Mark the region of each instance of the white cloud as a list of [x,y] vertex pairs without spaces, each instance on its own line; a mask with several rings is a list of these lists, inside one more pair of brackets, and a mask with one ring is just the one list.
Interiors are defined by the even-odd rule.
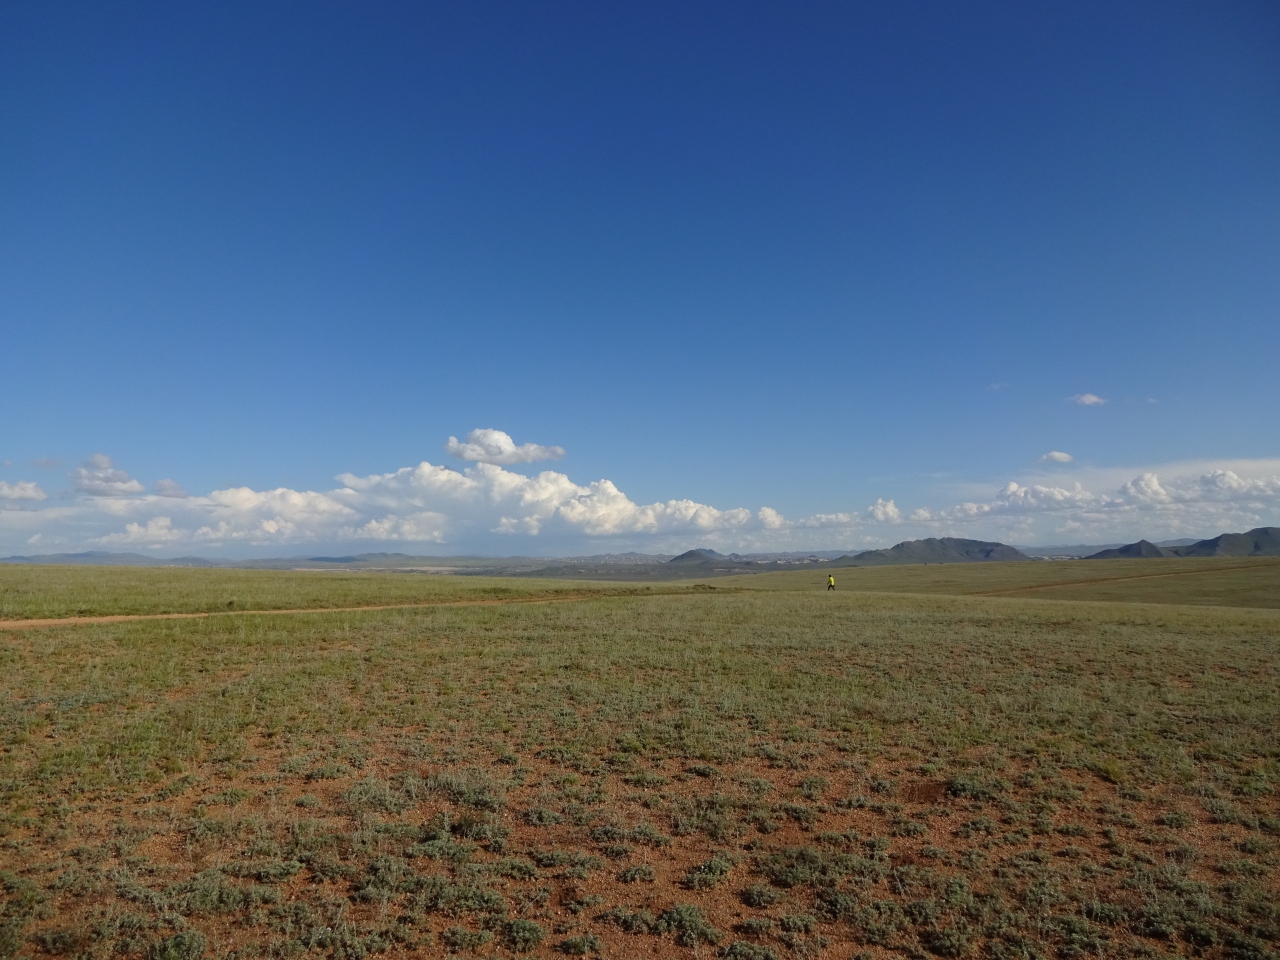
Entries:
[[757,515],[760,522],[765,529],[774,530],[781,529],[786,526],[786,520],[780,513],[773,509],[768,507],[762,507]]
[[47,494],[33,481],[18,481],[13,484],[0,481],[0,500],[19,501],[43,501],[47,499]]
[[633,533],[659,533],[674,530],[711,531],[748,525],[755,517],[745,509],[723,510],[684,499],[644,505],[635,504],[607,478],[579,486],[564,474],[548,470],[531,477],[508,471],[497,465],[482,463],[460,472],[426,462],[388,474],[360,478],[346,473],[338,478],[346,486],[332,495],[344,503],[385,507],[406,503],[425,508],[438,507],[451,518],[468,519],[494,532],[536,534],[549,525],[593,536]]
[[1155,473],[1145,473],[1122,486],[1119,492],[1135,501],[1159,505],[1176,504],[1266,501],[1280,499],[1280,476],[1264,477],[1251,479],[1242,477],[1230,469],[1218,469],[1192,478],[1175,478],[1163,483]]
[[1055,517],[1054,531],[1116,539],[1185,535],[1206,536],[1280,522],[1280,473],[1266,473],[1280,468],[1277,460],[1234,463],[1235,469],[1224,466],[1203,470],[1204,465],[1169,465],[1159,470],[1145,470],[1109,490],[1092,490],[1077,481],[1061,485],[1008,483],[987,501],[961,503],[939,512],[939,519],[961,528],[982,524],[987,526],[1014,523],[1036,529],[1037,518]]
[[1046,453],[1037,459],[1037,462],[1049,462],[1064,463],[1071,462],[1074,458],[1068,453],[1054,450]]
[[1080,405],[1092,406],[1106,404],[1108,401],[1101,397],[1092,393],[1085,393],[1074,395],[1068,399]]
[[885,523],[899,523],[902,518],[901,512],[893,500],[877,499],[876,503],[868,509],[868,514],[874,521]]
[[82,466],[71,472],[71,479],[76,489],[91,496],[102,497],[120,497],[143,493],[144,489],[143,485],[123,471],[115,469],[112,460],[107,456],[101,453],[92,455]]
[[188,540],[191,532],[173,528],[172,519],[166,516],[158,516],[150,519],[144,524],[129,522],[122,533],[109,534],[98,539],[98,543],[109,545],[144,544],[154,546]]
[[42,457],[31,461],[31,465],[37,468],[44,469],[55,469],[62,466],[62,462],[59,458]]
[[526,552],[530,546],[501,546],[514,540],[537,541],[537,550],[677,552],[694,545],[733,550],[826,549],[881,545],[922,536],[956,535],[1018,543],[1051,542],[1067,530],[1074,539],[1114,540],[1212,534],[1280,522],[1280,460],[1199,462],[1126,469],[1083,466],[1055,472],[1053,459],[1029,476],[913,508],[899,508],[894,499],[880,498],[864,510],[817,513],[792,519],[770,506],[723,508],[683,498],[637,503],[608,478],[581,484],[555,469],[528,476],[497,464],[477,462],[458,470],[426,462],[379,475],[340,474],[337,486],[326,491],[232,487],[198,495],[174,496],[182,490],[161,481],[149,493],[107,458],[98,455],[74,474],[84,496],[48,506],[46,493],[29,480],[0,486],[0,503],[13,503],[0,513],[0,547],[15,547],[24,542],[71,548],[99,545],[130,545],[200,552],[279,548],[287,544],[357,542],[449,545],[449,549]]
[[444,535],[447,525],[447,519],[444,515],[428,511],[424,511],[403,518],[392,514],[380,519],[372,519],[360,527],[352,530],[349,536],[353,539],[360,539],[440,543],[444,541]]
[[558,446],[545,446],[529,443],[517,446],[509,434],[499,430],[485,428],[472,430],[464,443],[451,435],[446,444],[447,452],[460,459],[475,462],[504,465],[563,459],[566,450]]
[[358,511],[325,494],[284,488],[267,491],[255,491],[247,486],[214,491],[207,496],[187,500],[210,521],[195,529],[193,540],[214,542],[243,541],[258,543],[308,541],[341,535],[343,529],[361,517]]
[[185,489],[178,483],[170,479],[160,479],[154,486],[154,490],[157,495],[162,497],[182,499],[189,496]]

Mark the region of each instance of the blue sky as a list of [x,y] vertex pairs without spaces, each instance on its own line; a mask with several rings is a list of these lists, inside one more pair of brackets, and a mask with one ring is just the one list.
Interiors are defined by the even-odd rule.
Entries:
[[[1045,543],[1211,534],[1280,520],[1280,12],[1271,2],[1161,3],[654,4],[35,4],[0,8],[0,553],[111,549],[230,555],[366,549],[514,554],[679,549],[704,543],[734,549],[848,548],[944,534]],[[474,428],[505,432],[481,436],[469,460],[455,455]],[[563,456],[537,459],[523,444],[562,448]]]

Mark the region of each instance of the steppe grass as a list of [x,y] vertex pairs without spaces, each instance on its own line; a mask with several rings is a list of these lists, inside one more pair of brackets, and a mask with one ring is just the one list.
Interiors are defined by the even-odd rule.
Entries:
[[1274,956],[1279,945],[1280,615],[1270,611],[966,597],[720,590],[591,598],[571,603],[116,623],[0,634],[0,956],[275,957],[404,954],[804,957]]
[[400,573],[179,568],[153,568],[0,564],[0,619],[10,619],[172,613],[221,613],[275,609],[317,609],[421,603],[570,596],[602,590],[614,593],[630,592],[626,585],[544,580]]
[[974,596],[998,596],[1085,601],[1280,608],[1280,557],[1214,557],[1200,558],[1033,561],[912,565],[814,569],[722,577],[708,582],[721,589],[734,588],[824,592],[828,572],[835,576],[838,591]]

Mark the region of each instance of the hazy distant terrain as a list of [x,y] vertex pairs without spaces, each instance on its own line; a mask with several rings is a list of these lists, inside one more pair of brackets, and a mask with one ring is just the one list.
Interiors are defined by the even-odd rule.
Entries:
[[280,570],[397,571],[439,575],[524,577],[611,581],[673,581],[792,570],[814,570],[880,566],[982,563],[1058,559],[1180,558],[1222,556],[1280,556],[1280,528],[1271,527],[1199,541],[1188,539],[1104,546],[1086,545],[1022,549],[1001,543],[948,537],[905,541],[888,548],[854,552],[830,551],[725,555],[708,548],[693,549],[676,556],[630,553],[563,558],[450,556],[428,557],[396,553],[368,553],[349,555],[321,555],[251,560],[222,560],[197,557],[162,559],[134,553],[89,552],[0,558],[0,563],[45,565],[167,567]]

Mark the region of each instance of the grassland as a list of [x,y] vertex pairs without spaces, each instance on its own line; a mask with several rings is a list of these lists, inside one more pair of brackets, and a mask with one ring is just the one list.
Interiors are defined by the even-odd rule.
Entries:
[[[1279,947],[1280,620],[1254,567],[1205,569],[1202,607],[1157,603],[1167,577],[1098,581],[1092,590],[1132,589],[1136,602],[1095,602],[1085,585],[1051,586],[1083,565],[1046,563],[903,571],[852,570],[833,594],[787,573],[646,591],[553,582],[242,571],[0,570],[4,617],[226,610],[226,601],[266,608],[467,600],[550,601],[112,623],[0,633],[0,955],[167,958],[416,955],[798,958],[1174,956],[1272,958]],[[1091,564],[1134,578],[1199,561]],[[1036,597],[1044,590],[1076,591],[1070,599]],[[1036,581],[1009,567],[1048,571]]]
[[384,574],[367,572],[228,570],[218,569],[0,565],[0,619],[173,613],[219,613],[274,609],[314,609],[566,596],[601,590],[616,593],[633,592],[628,585],[491,577],[435,576],[417,573]]
[[[831,569],[840,590],[889,593],[915,593],[966,596],[999,596],[1053,599],[1280,608],[1280,558],[1211,558],[1090,560],[916,565]],[[762,575],[725,577],[713,581],[723,587],[810,591],[821,585],[828,571],[803,570]]]

